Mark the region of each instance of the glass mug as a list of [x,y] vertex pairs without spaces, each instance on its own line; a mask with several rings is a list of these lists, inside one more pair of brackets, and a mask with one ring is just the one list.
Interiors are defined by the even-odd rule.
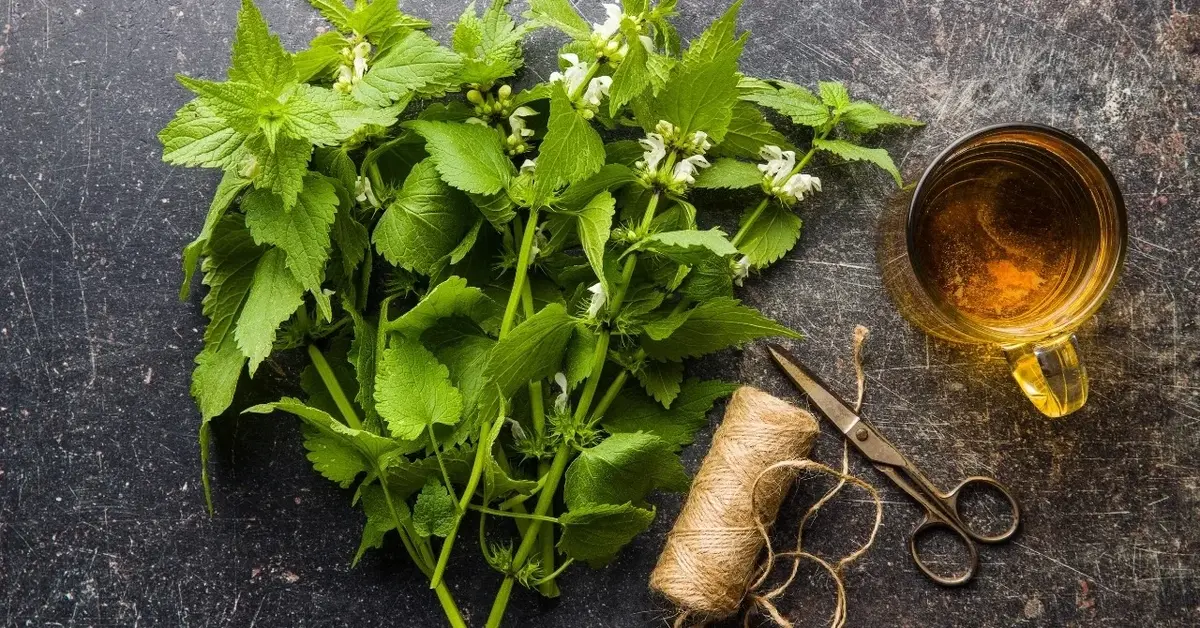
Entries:
[[1085,405],[1087,380],[1073,332],[1097,311],[1119,276],[1126,251],[1127,215],[1117,183],[1099,156],[1077,138],[1046,125],[1022,123],[990,126],[961,137],[933,161],[915,186],[900,194],[884,213],[880,254],[885,286],[908,319],[931,334],[954,342],[996,345],[1005,352],[1014,378],[1034,405],[1048,417],[1062,417]]

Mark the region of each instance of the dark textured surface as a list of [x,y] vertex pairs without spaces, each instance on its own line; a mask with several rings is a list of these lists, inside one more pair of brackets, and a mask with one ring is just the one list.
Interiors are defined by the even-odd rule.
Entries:
[[[1088,407],[1064,421],[1046,422],[1022,399],[999,356],[933,342],[905,323],[884,296],[874,255],[875,222],[891,185],[873,171],[817,164],[826,192],[802,210],[807,227],[798,250],[744,290],[745,299],[809,335],[796,353],[847,391],[854,386],[848,339],[855,323],[870,326],[865,414],[941,483],[979,471],[1005,480],[1023,499],[1026,526],[1016,543],[984,550],[982,575],[965,590],[941,590],[918,575],[903,544],[917,510],[857,458],[852,469],[881,486],[888,504],[877,546],[848,572],[851,625],[950,626],[1066,625],[1179,626],[1200,624],[1200,469],[1194,459],[1200,451],[1200,191],[1195,172],[1200,128],[1193,108],[1200,93],[1200,14],[1195,1],[935,0],[748,0],[742,23],[754,31],[744,62],[747,72],[810,83],[820,78],[844,79],[853,92],[930,122],[928,129],[888,140],[910,177],[956,135],[986,123],[1018,119],[1051,123],[1082,136],[1104,156],[1122,184],[1129,207],[1131,239],[1126,275],[1108,303],[1079,334],[1094,386]],[[348,569],[361,523],[342,493],[310,472],[291,423],[257,419],[224,424],[215,465],[217,517],[206,517],[197,484],[196,413],[187,392],[192,357],[201,343],[198,303],[177,301],[179,247],[198,230],[215,175],[161,165],[155,133],[187,98],[172,74],[223,76],[237,4],[231,0],[6,0],[0,6],[0,610],[5,626],[438,626],[441,613],[413,568],[391,551]],[[665,496],[656,525],[606,570],[571,569],[559,604],[544,606],[526,591],[515,595],[508,625],[663,626],[671,611],[644,584],[680,500]],[[850,493],[817,519],[811,548],[842,552],[866,531],[870,507]],[[466,541],[452,573],[451,585],[470,619],[481,624],[497,580]],[[696,372],[741,380],[795,400],[795,396],[757,348],[704,361]],[[804,625],[824,625],[832,589],[819,574],[806,568],[786,605]],[[264,1],[267,17],[295,48],[321,25],[302,0]],[[693,34],[722,8],[720,0],[682,1],[683,30]],[[412,0],[407,9],[444,26],[466,3]],[[832,464],[840,457],[840,439],[826,430],[815,456]],[[556,39],[539,34],[528,55],[544,70]],[[797,510],[819,489],[809,486],[789,509]],[[688,455],[693,468],[708,443],[704,438]]]

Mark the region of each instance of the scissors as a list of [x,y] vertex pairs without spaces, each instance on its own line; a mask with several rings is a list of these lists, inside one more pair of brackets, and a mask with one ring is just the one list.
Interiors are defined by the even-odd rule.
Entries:
[[[925,516],[909,536],[909,545],[912,558],[919,569],[934,582],[943,586],[961,586],[969,582],[979,570],[977,543],[994,544],[1008,541],[1017,533],[1020,521],[1019,505],[1007,487],[990,477],[976,476],[966,478],[951,491],[944,493],[937,489],[916,466],[895,449],[874,427],[865,421],[847,404],[839,399],[820,379],[799,363],[783,348],[771,344],[768,348],[775,361],[795,384],[808,395],[820,410],[875,467],[917,502],[925,511]],[[992,536],[980,533],[973,529],[959,511],[959,495],[965,488],[972,487],[996,490],[1007,499],[1011,510],[1011,523],[1005,532]],[[918,549],[918,539],[933,530],[945,530],[961,539],[967,548],[969,561],[967,572],[950,578],[939,574],[923,561]]]

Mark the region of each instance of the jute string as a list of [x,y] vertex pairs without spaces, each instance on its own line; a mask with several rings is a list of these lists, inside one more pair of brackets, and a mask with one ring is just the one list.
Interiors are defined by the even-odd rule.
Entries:
[[[747,627],[756,611],[770,618],[779,628],[793,628],[793,624],[775,604],[794,584],[801,561],[813,561],[831,575],[836,591],[836,603],[830,620],[833,628],[842,628],[846,619],[846,591],[842,574],[845,567],[863,555],[873,543],[882,520],[882,502],[875,488],[848,473],[848,446],[844,447],[841,472],[806,458],[820,431],[812,415],[754,388],[745,385],[733,394],[725,415],[651,577],[650,586],[672,600],[680,609],[674,626],[701,625],[731,616],[746,604],[744,623]],[[834,563],[803,550],[803,532],[809,520],[849,482],[869,493],[875,505],[874,524],[866,543]],[[805,471],[832,476],[839,482],[805,513],[797,528],[795,549],[776,553],[768,532],[795,476]],[[854,356],[858,386],[856,408],[861,406],[865,382],[860,355],[869,330],[859,325],[854,334]],[[766,586],[778,560],[792,560],[787,578],[773,589]],[[760,563],[757,558],[765,547],[765,557]]]

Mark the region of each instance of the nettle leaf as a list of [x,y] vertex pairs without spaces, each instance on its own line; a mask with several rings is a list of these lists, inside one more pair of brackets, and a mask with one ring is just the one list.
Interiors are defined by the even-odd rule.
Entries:
[[278,93],[287,85],[297,81],[297,75],[290,55],[283,47],[278,37],[271,34],[264,18],[251,0],[243,0],[234,41],[231,67],[229,71],[230,80],[251,83],[269,92]]
[[[560,371],[566,347],[576,327],[576,319],[569,315],[562,304],[550,303],[536,314],[514,327],[506,337],[498,342],[489,353],[488,360],[484,367],[484,394],[488,393],[498,388],[500,394],[508,398],[529,382],[548,378]],[[488,399],[486,404],[480,408],[480,416],[495,417],[499,409],[499,399]]]
[[305,433],[303,445],[307,451],[307,459],[313,464],[314,470],[327,479],[336,483],[343,489],[350,487],[360,474],[370,472],[357,450],[346,444],[340,437],[309,428]]
[[850,98],[845,85],[839,82],[830,82],[822,81],[818,83],[821,101],[828,107],[836,111],[839,111],[850,104]]
[[310,41],[308,48],[295,54],[293,59],[298,81],[304,83],[319,78],[325,79],[333,76],[337,68],[343,61],[342,50],[353,45],[337,31],[330,31],[319,34]]
[[492,195],[507,187],[515,172],[512,162],[505,156],[499,135],[489,127],[472,124],[418,120],[407,124],[417,133],[426,139],[429,153],[445,181],[459,190],[480,195]]
[[542,25],[558,29],[577,41],[590,41],[591,29],[589,24],[576,10],[568,0],[531,0],[528,17]]
[[601,192],[577,214],[578,236],[585,254],[597,277],[608,289],[604,271],[604,258],[605,246],[608,241],[615,211],[615,200],[609,192]]
[[620,549],[649,527],[655,515],[655,510],[640,508],[631,504],[614,505],[610,504],[595,504],[568,511],[558,518],[563,528],[557,548],[570,558],[587,562],[594,566],[601,566],[611,561]]
[[[737,0],[730,5],[722,16],[717,19],[697,38],[691,42],[684,58],[684,63],[690,63],[710,61],[728,53],[733,47],[741,47],[736,32],[736,21],[742,5],[742,0]],[[740,49],[735,54],[740,56]]]
[[813,144],[817,149],[828,152],[848,161],[864,161],[875,165],[892,175],[897,185],[903,185],[901,174],[885,149],[862,147],[845,140],[825,140],[815,139]]
[[[632,169],[619,163],[609,163],[601,168],[597,173],[586,179],[569,186],[553,204],[557,208],[570,212],[582,210],[586,205],[594,200],[599,193],[606,192],[614,192],[629,183],[637,180],[637,176]],[[639,160],[642,148],[637,147]]]
[[[670,121],[679,128],[681,135],[687,136],[697,131],[705,131],[716,145],[722,141],[731,121],[733,107],[738,98],[738,62],[746,37],[735,40],[729,41],[715,37],[712,45],[699,49],[696,54],[689,54],[682,63],[676,65],[664,90],[651,104],[651,115],[643,122],[652,126],[660,120]],[[718,28],[719,19],[713,28]]]
[[635,371],[635,376],[644,389],[665,407],[669,407],[680,392],[684,374],[682,362],[672,362],[646,361],[641,369]]
[[457,518],[456,504],[444,485],[435,479],[429,479],[418,496],[412,512],[413,529],[423,538],[428,538],[432,536],[445,537],[453,531]]
[[415,166],[409,174],[399,194],[380,219],[373,234],[373,241],[380,254],[392,264],[427,275],[436,274],[446,263],[448,258],[471,228],[473,220],[465,198],[444,183],[431,160],[426,159]]
[[243,134],[249,135],[260,131],[260,106],[266,96],[261,88],[253,84],[235,81],[215,82],[178,75],[177,80],[187,89],[198,95],[203,106],[214,115],[220,118],[230,127]]
[[309,0],[310,4],[320,12],[322,16],[340,30],[345,31],[351,30],[351,15],[352,11],[344,4],[343,0]]
[[628,389],[618,396],[602,419],[602,427],[611,434],[633,434],[642,432],[656,436],[671,446],[676,451],[692,442],[696,433],[708,425],[706,415],[716,400],[730,395],[739,385],[713,380],[690,379],[682,384],[680,392],[669,409],[641,392]]
[[494,339],[487,335],[474,324],[459,318],[453,318],[427,330],[421,337],[422,342],[449,370],[451,381],[462,393],[464,407],[468,412],[477,405],[484,383],[484,373],[480,365],[485,364],[496,343]]
[[641,503],[649,493],[656,490],[685,491],[690,481],[680,459],[675,455],[667,442],[651,434],[634,434],[624,433],[613,435],[593,447],[582,450],[566,471],[564,487],[564,500],[571,511],[594,504],[608,504]]
[[814,94],[801,86],[777,80],[780,87],[776,89],[743,94],[742,98],[774,110],[790,118],[795,124],[816,128],[822,127],[831,121],[832,115],[827,106]]
[[731,346],[738,346],[755,339],[773,336],[799,338],[800,334],[775,322],[732,298],[717,298],[705,302],[688,311],[688,318],[668,337],[660,341],[644,336],[641,344],[649,357],[661,360],[680,360],[686,357],[697,357]]
[[354,308],[345,308],[350,313],[353,323],[353,336],[346,359],[353,368],[358,385],[355,400],[363,410],[365,425],[378,426],[378,414],[376,410],[374,392],[376,372],[377,327],[374,323],[364,317]]
[[362,35],[386,49],[395,44],[395,40],[406,35],[413,29],[426,29],[430,27],[429,21],[416,18],[400,12],[399,3],[388,0],[376,0],[369,3],[356,1],[355,9],[350,14],[347,26],[348,30]]
[[[757,219],[744,234],[739,250],[748,257],[752,266],[756,268],[763,268],[777,261],[795,246],[799,238],[802,221],[794,212],[772,201],[764,209]],[[740,222],[743,226],[754,210],[749,208],[743,215]]]
[[382,461],[398,453],[410,453],[396,441],[367,431],[348,427],[323,410],[311,407],[294,398],[286,397],[277,402],[257,405],[246,409],[242,413],[269,414],[275,411],[287,412],[301,419],[305,424],[323,434],[337,439],[344,445],[358,452],[364,462],[364,466],[373,472],[377,470]]
[[405,101],[413,96],[439,96],[453,89],[456,85],[454,80],[462,68],[462,58],[453,51],[441,46],[429,36],[414,30],[372,62],[366,76],[354,87],[353,96],[365,104],[383,108],[399,101]]
[[690,264],[712,256],[724,257],[737,254],[739,250],[731,244],[724,232],[717,228],[705,231],[687,230],[662,232],[648,236],[631,247],[626,254],[635,251],[645,251],[662,255],[682,264]]
[[416,440],[434,425],[455,425],[462,416],[462,396],[449,380],[449,371],[418,339],[401,336],[393,336],[377,358],[377,367],[375,391],[376,410],[387,424],[393,436],[406,440]]
[[387,325],[389,331],[412,337],[417,337],[443,319],[455,317],[469,318],[487,328],[494,327],[493,320],[499,313],[499,306],[478,288],[468,286],[467,280],[453,275],[436,286],[415,306]]
[[696,187],[707,189],[742,189],[762,185],[764,176],[756,164],[736,160],[728,158],[722,158],[714,161],[710,167],[702,171],[696,178]]
[[332,316],[328,296],[322,292],[326,264],[329,259],[331,246],[331,230],[339,204],[339,198],[330,180],[320,174],[310,173],[304,180],[303,189],[290,211],[285,210],[281,199],[273,193],[263,190],[252,191],[243,199],[242,206],[246,213],[246,223],[257,244],[271,244],[286,252],[287,267],[304,288],[313,294],[326,320],[331,320]]
[[267,146],[266,141],[261,135],[251,137],[245,145],[253,157],[252,178],[256,188],[269,190],[282,197],[284,210],[289,210],[294,206],[303,186],[304,179],[308,171],[308,163],[314,149],[313,145],[306,140],[282,137],[278,139],[274,150]]
[[252,376],[261,362],[270,354],[279,328],[302,304],[304,287],[286,267],[286,255],[282,249],[271,248],[264,253],[258,263],[241,313],[234,334],[238,347],[249,360],[249,371]]
[[771,124],[765,120],[758,108],[749,102],[739,101],[734,106],[728,131],[720,144],[710,152],[715,156],[740,158],[757,160],[761,159],[760,153],[763,146],[772,145],[777,146],[784,150],[796,150],[787,138],[773,128]]
[[[360,543],[352,562],[352,566],[356,565],[368,549],[378,549],[382,547],[384,535],[392,530],[396,529],[397,523],[386,497],[383,489],[378,483],[365,486],[360,485],[359,492],[361,496],[362,508],[366,519]],[[392,503],[397,507],[399,516],[406,520],[410,517],[405,502]]]
[[226,121],[205,105],[203,99],[197,97],[180,109],[173,120],[159,132],[158,137],[163,146],[163,160],[168,163],[188,167],[231,168],[235,166],[246,138],[245,134],[230,127]]
[[386,128],[394,124],[403,107],[395,106],[382,108],[365,105],[349,96],[331,89],[309,85],[300,85],[289,104],[288,111],[289,117],[287,123],[295,132],[297,137],[302,137],[319,146],[336,144],[352,136],[365,126],[372,125]]
[[553,86],[550,101],[550,110],[547,133],[539,149],[538,165],[535,175],[535,184],[541,196],[545,197],[558,187],[584,180],[601,170],[605,162],[604,144],[598,133],[580,111],[574,108],[562,84],[558,83]]
[[924,126],[922,122],[897,115],[883,109],[871,103],[863,101],[856,101],[842,108],[840,112],[840,120],[851,133],[866,133],[885,126],[908,126],[915,127]]
[[565,358],[566,366],[564,370],[570,388],[574,388],[588,377],[592,369],[597,337],[592,331],[582,326],[578,326],[573,333],[568,345]]
[[383,469],[389,489],[395,499],[405,500],[412,495],[420,492],[431,481],[441,482],[443,477],[442,464],[446,469],[446,473],[452,482],[459,485],[465,484],[471,472],[474,453],[467,448],[453,448],[442,451],[440,463],[438,457],[433,456],[412,460],[404,456],[392,456],[387,459],[387,464]]
[[477,15],[474,2],[470,3],[454,27],[452,48],[463,56],[464,66],[459,77],[460,82],[478,85],[490,85],[499,79],[511,76],[524,65],[520,43],[526,34],[536,29],[537,24],[532,22],[517,24],[505,10],[510,0],[494,0],[481,17]]
[[226,172],[216,190],[200,234],[191,242],[184,247],[182,255],[184,278],[180,291],[180,299],[184,301],[188,297],[194,272],[204,250],[208,245],[216,226],[242,191],[249,186],[250,182],[231,172]]
[[613,74],[609,100],[609,115],[615,118],[625,105],[642,94],[651,86],[653,78],[649,65],[651,52],[639,42],[639,28],[628,22],[622,26],[622,33],[630,44],[627,54]]

